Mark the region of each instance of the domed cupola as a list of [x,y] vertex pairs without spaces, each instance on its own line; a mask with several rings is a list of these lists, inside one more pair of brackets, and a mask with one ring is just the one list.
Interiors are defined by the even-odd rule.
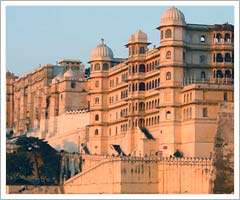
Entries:
[[140,30],[139,30],[134,34],[134,38],[135,42],[147,43],[147,34]]
[[161,26],[178,25],[182,26],[186,25],[184,14],[178,9],[175,7],[173,6],[168,9],[168,10],[164,12],[161,18],[160,25]]
[[90,61],[96,61],[100,60],[109,61],[113,60],[114,57],[113,52],[105,43],[104,45],[104,41],[102,38],[101,41],[99,45],[94,49],[93,49],[91,53],[91,57]]
[[69,68],[64,74],[64,76],[63,74],[64,79],[72,79],[76,78],[76,74],[73,72],[71,68]]

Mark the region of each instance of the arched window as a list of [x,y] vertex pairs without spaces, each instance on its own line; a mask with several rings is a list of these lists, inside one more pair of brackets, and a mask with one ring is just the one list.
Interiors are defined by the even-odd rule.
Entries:
[[169,29],[167,29],[165,33],[165,38],[172,38],[172,31]]
[[221,42],[222,36],[219,32],[216,36],[216,40],[217,42]]
[[95,87],[99,87],[99,81],[95,81]]
[[154,84],[154,80],[152,80],[152,88],[155,88]]
[[145,91],[145,83],[141,82],[139,85],[139,91]]
[[223,62],[223,58],[221,53],[218,53],[217,56],[216,60],[218,61],[216,62]]
[[171,80],[171,72],[167,72],[166,75],[166,80]]
[[231,58],[230,53],[225,53],[225,62],[231,62]]
[[230,70],[226,70],[225,73],[225,78],[231,78],[231,74]]
[[223,78],[223,75],[221,70],[217,70],[217,78]]
[[206,63],[206,59],[204,55],[201,55],[200,58],[200,64],[205,64]]
[[171,59],[171,51],[167,51],[166,55],[166,59]]
[[164,37],[164,33],[165,32],[161,31],[161,39],[165,38]]
[[145,65],[144,64],[140,64],[139,67],[139,72],[145,72]]
[[230,34],[228,33],[226,33],[224,37],[224,41],[226,42],[230,42]]
[[203,35],[201,35],[200,41],[201,43],[205,43],[205,36]]
[[96,97],[95,100],[95,104],[99,104],[99,97]]
[[98,63],[97,62],[94,66],[94,70],[96,71],[100,70],[100,64]]
[[158,83],[157,85],[159,88],[160,84],[160,78],[158,78]]
[[144,54],[145,52],[145,48],[144,47],[140,47],[139,50],[139,51],[140,54]]
[[166,119],[171,119],[171,113],[172,112],[168,111],[166,113]]
[[95,121],[99,121],[99,115],[97,113],[95,116]]
[[201,73],[201,79],[205,79],[206,77],[206,75],[204,71],[202,72]]
[[108,63],[103,63],[103,71],[107,71],[108,69]]
[[95,129],[95,135],[98,135],[99,133],[98,129]]

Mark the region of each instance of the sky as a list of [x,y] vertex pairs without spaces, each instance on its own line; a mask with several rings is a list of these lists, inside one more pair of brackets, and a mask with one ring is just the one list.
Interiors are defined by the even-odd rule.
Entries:
[[[150,49],[155,45],[159,47],[159,31],[155,28],[159,26],[161,15],[170,7],[166,6],[73,6],[8,6],[6,12],[6,41],[7,69],[19,77],[35,69],[41,64],[54,64],[61,59],[80,59],[87,68],[91,52],[99,43],[101,38],[104,38],[105,43],[112,49],[115,57],[127,57],[127,50],[125,46],[130,35],[140,29],[147,33],[149,42],[151,42]],[[234,24],[234,6],[175,6],[183,12],[187,23],[204,24],[219,24],[227,22]]]

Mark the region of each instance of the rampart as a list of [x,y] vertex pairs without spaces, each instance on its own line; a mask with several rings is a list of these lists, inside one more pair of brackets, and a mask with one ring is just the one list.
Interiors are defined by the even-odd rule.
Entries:
[[212,167],[212,160],[203,158],[168,158],[158,159],[147,157],[144,158],[140,157],[111,157],[103,160],[87,170],[82,172],[71,178],[64,183],[64,193],[71,194],[95,194],[99,193],[114,194],[146,193],[151,194],[157,193],[164,194],[178,194],[182,193],[191,194],[204,194],[211,193],[210,179]]

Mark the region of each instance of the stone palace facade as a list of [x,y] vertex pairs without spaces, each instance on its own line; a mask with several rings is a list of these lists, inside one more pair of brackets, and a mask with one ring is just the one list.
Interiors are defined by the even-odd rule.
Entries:
[[186,23],[184,15],[178,8],[171,7],[162,15],[158,29],[160,34],[160,45],[150,50],[147,34],[139,30],[129,37],[126,47],[128,51],[128,58],[116,58],[110,48],[101,40],[100,44],[92,51],[90,61],[90,76],[86,78],[84,67],[79,60],[62,60],[56,65],[47,64],[39,67],[35,70],[21,77],[15,77],[13,73],[7,72],[7,129],[13,129],[15,135],[27,134],[45,139],[57,149],[62,149],[100,155],[113,154],[134,154],[139,156],[148,155],[170,156],[178,149],[186,156],[199,156],[212,157],[214,138],[216,131],[216,121],[220,102],[234,102],[234,69],[233,65],[234,57],[234,26],[228,23],[211,25],[193,24]]

